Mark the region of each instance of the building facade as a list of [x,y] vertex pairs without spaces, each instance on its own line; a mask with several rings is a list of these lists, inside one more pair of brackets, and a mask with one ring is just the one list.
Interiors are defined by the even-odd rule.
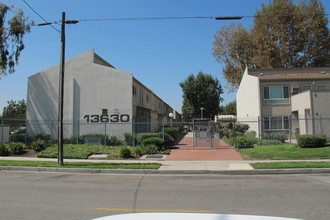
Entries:
[[265,132],[272,132],[283,131],[290,134],[294,137],[299,134],[325,134],[330,138],[330,133],[329,126],[324,123],[329,123],[330,117],[330,67],[323,68],[303,68],[281,69],[246,69],[242,79],[236,96],[237,102],[237,119],[251,125],[250,128],[259,134]]
[[[159,122],[177,121],[181,119],[178,113],[138,80],[134,78],[132,73],[117,69],[97,55],[92,49],[66,61],[65,64],[63,117],[64,125],[64,136],[69,137],[73,135],[80,135],[97,133],[120,137],[125,133],[132,133],[134,128],[136,132],[155,132],[159,127]],[[54,138],[57,138],[58,101],[59,79],[59,64],[29,77],[28,82],[27,113],[27,133],[32,134],[44,133],[49,134]],[[170,118],[168,113],[173,113],[174,117]],[[137,125],[133,127],[136,122]]]

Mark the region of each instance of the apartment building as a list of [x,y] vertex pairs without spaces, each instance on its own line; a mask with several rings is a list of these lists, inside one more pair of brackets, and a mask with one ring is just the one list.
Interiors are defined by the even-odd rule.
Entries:
[[[181,116],[171,107],[134,77],[132,73],[116,69],[116,68],[96,54],[92,49],[66,61],[65,63],[64,106],[63,114],[64,126],[64,136],[79,135],[95,133],[105,133],[112,136],[121,136],[125,133],[139,132],[155,132],[159,127],[159,122],[179,121]],[[58,101],[59,79],[59,64],[31,76],[28,79],[27,112],[27,132],[31,134],[45,133],[57,138]],[[138,124],[133,127],[134,123]]]
[[246,69],[242,79],[236,96],[237,102],[237,116],[238,120],[244,121],[249,124],[251,129],[258,133],[283,131],[292,135],[293,137],[299,134],[317,134],[322,133],[330,137],[330,67],[322,68],[309,68],[273,69]]

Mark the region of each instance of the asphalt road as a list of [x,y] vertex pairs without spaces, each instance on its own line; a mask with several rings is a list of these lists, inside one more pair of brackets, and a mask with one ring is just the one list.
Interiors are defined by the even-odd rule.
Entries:
[[149,211],[174,212],[201,212],[231,214],[245,214],[275,216],[309,219],[330,219],[330,174],[298,175],[252,175],[248,176],[240,175],[129,175],[111,174],[107,175],[95,174],[38,173],[34,172],[14,172],[0,171],[0,219],[90,219],[113,214]]

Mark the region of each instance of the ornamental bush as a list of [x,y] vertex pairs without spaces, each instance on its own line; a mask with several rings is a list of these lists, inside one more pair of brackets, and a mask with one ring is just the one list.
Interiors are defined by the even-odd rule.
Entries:
[[128,146],[124,146],[120,148],[119,155],[121,158],[129,158],[133,155],[131,155],[132,153],[130,149],[131,148],[126,147]]
[[0,156],[9,156],[10,154],[10,153],[5,144],[0,144]]
[[303,148],[312,148],[325,147],[327,143],[327,137],[324,135],[317,135],[307,134],[305,135],[298,135],[297,138],[298,145]]
[[31,148],[36,151],[39,152],[40,152],[47,148],[48,146],[48,144],[43,140],[39,139],[35,141],[31,144]]
[[26,146],[22,143],[9,143],[7,146],[8,149],[11,154],[15,155],[19,155],[23,153],[24,151],[24,146]]
[[169,135],[173,138],[175,142],[178,142],[179,140],[179,129],[175,127],[165,127],[164,129],[164,133],[168,134]]
[[[164,142],[165,140],[164,145],[166,147],[174,146],[176,143],[173,137],[172,138],[169,134],[165,133],[164,134]],[[164,133],[160,132],[158,133],[158,137],[162,139],[163,138],[163,134]]]
[[139,149],[141,150],[141,155],[152,154],[157,154],[159,151],[158,147],[155,145],[145,145],[147,146],[143,146]]
[[137,145],[141,145],[142,141],[145,139],[152,137],[158,137],[158,134],[156,133],[138,133],[136,136],[136,141]]
[[282,142],[280,143],[285,143],[285,141],[288,137],[288,135],[284,132],[273,132],[271,133],[264,133],[262,136],[263,139],[274,140],[278,140]]
[[251,138],[242,136],[238,136],[237,138],[236,136],[236,143],[237,147],[254,147],[252,146],[258,142],[258,139],[256,138]]
[[164,147],[165,141],[163,139],[156,137],[152,137],[148,138],[142,141],[142,146],[153,145],[157,146],[158,150],[160,150]]

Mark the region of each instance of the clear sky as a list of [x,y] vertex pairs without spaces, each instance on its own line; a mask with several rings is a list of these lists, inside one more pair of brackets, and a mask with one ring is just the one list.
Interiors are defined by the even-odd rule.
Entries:
[[[66,60],[93,48],[95,52],[118,69],[133,73],[135,77],[176,110],[181,113],[182,99],[182,92],[179,83],[186,79],[189,74],[196,74],[201,71],[218,78],[224,88],[226,82],[222,75],[222,65],[216,62],[212,54],[214,35],[221,26],[233,22],[241,22],[247,29],[253,25],[253,18],[245,18],[237,21],[219,21],[207,19],[160,20],[108,21],[82,21],[77,24],[66,25]],[[117,18],[183,17],[204,16],[253,16],[256,9],[260,9],[262,1],[268,3],[268,0],[58,0],[54,1],[38,0],[24,0],[48,22],[61,21],[61,12],[66,12],[66,20]],[[60,34],[50,26],[32,27],[31,32],[24,37],[25,48],[21,56],[15,73],[4,77],[0,81],[0,115],[8,100],[16,100],[27,99],[27,78],[32,75],[59,63],[60,59]],[[11,5],[24,10],[25,14],[37,24],[45,22],[38,16],[21,0],[2,0],[4,4]],[[235,99],[235,93],[228,93],[228,90],[224,89],[222,105]],[[323,1],[327,14],[330,10],[330,1]],[[54,27],[60,31],[61,26],[55,23]]]

